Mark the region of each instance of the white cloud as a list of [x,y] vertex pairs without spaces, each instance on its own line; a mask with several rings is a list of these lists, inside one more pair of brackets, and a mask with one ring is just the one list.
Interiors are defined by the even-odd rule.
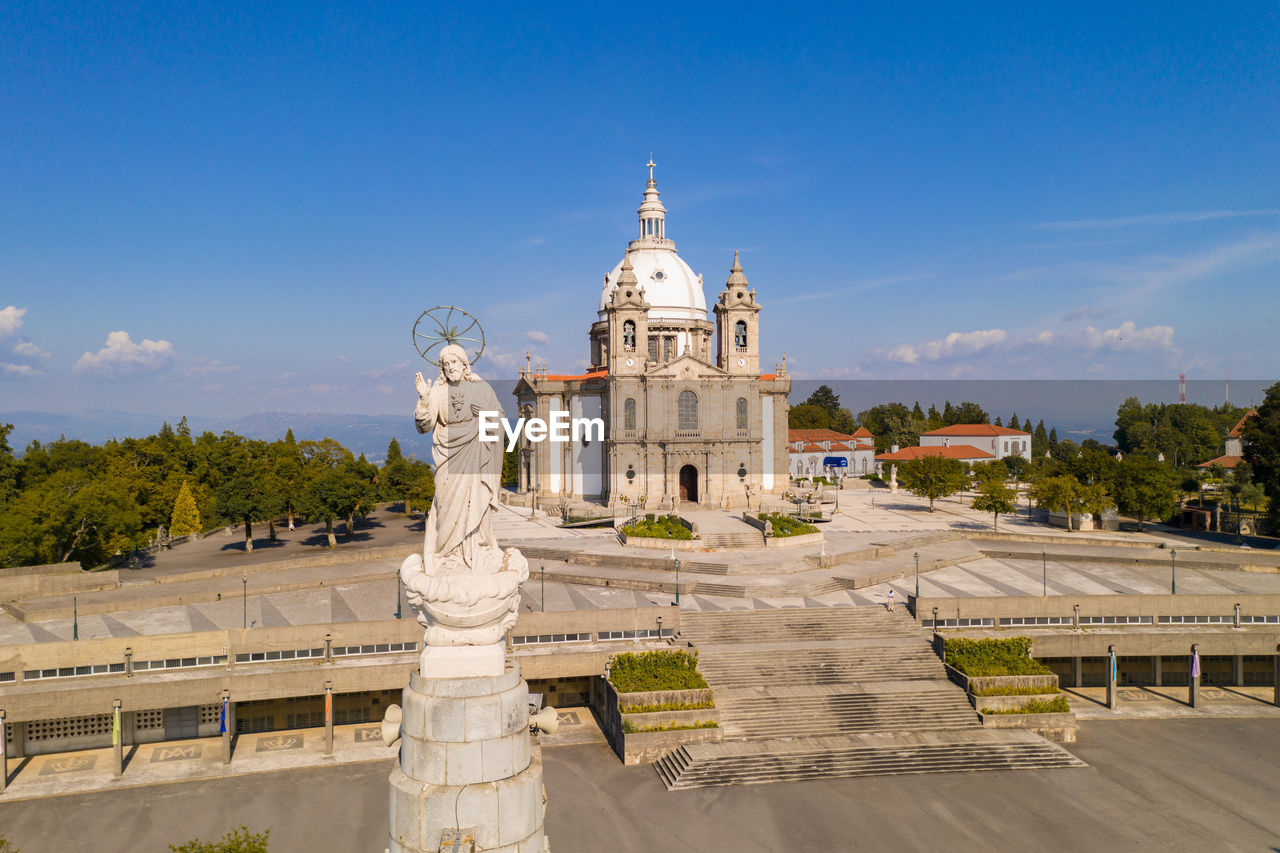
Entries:
[[4,337],[17,331],[22,325],[22,318],[26,314],[28,309],[11,305],[3,309],[0,309],[0,337]]
[[29,365],[0,362],[0,368],[6,375],[27,376],[34,376],[43,375],[41,371]]
[[204,376],[211,374],[230,373],[240,369],[240,365],[226,365],[217,360],[198,358],[194,363],[183,368],[182,372],[187,375]]
[[16,355],[40,358],[49,358],[50,354],[44,351],[35,344],[29,341],[21,341],[14,345],[13,352]]
[[1100,351],[1121,352],[1177,352],[1173,342],[1174,329],[1166,325],[1156,325],[1140,328],[1132,321],[1124,321],[1118,327],[1102,330],[1089,326],[1082,329],[1056,333],[1043,331],[1032,337],[1029,342],[1049,346],[1057,346],[1084,350],[1090,352]]
[[531,341],[541,343],[547,343],[550,341],[550,337],[544,332],[537,330],[530,330],[525,332],[526,338]]
[[1187,211],[1162,214],[1150,214],[1125,217],[1072,220],[1036,223],[1028,227],[1034,230],[1064,231],[1103,228],[1127,227],[1141,225],[1184,224],[1230,218],[1268,216],[1280,215],[1280,210],[1272,209],[1260,209],[1256,210],[1233,210]]
[[75,373],[90,372],[112,372],[118,369],[158,369],[166,365],[175,355],[170,341],[145,339],[136,344],[127,331],[114,331],[108,334],[105,346],[96,353],[85,352],[73,367]]
[[964,355],[972,355],[1005,343],[1009,337],[1006,331],[998,329],[978,330],[970,332],[952,332],[944,338],[917,345],[903,344],[891,348],[873,350],[872,355],[880,360],[913,365],[922,362],[932,362]]

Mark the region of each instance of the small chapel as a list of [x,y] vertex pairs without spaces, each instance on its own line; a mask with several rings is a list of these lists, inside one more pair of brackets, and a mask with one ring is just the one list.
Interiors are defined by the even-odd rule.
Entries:
[[659,197],[651,159],[643,203],[638,207],[639,232],[615,267],[603,278],[596,318],[589,328],[589,362],[585,374],[555,374],[525,365],[515,389],[520,416],[549,420],[555,411],[568,411],[571,418],[601,418],[605,425],[604,440],[561,442],[520,440],[518,493],[534,495],[539,502],[592,502],[614,507],[641,503],[648,510],[672,509],[688,504],[727,508],[758,505],[761,495],[778,495],[788,486],[787,399],[791,384],[783,360],[773,373],[761,373],[759,342],[760,305],[735,252],[729,274],[709,317],[701,278],[679,255],[666,230],[666,210]]

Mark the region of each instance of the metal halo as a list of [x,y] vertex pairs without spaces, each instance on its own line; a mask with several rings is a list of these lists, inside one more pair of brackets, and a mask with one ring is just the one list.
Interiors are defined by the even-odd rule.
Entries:
[[457,344],[466,351],[469,363],[473,365],[482,357],[485,347],[485,338],[483,329],[477,318],[456,306],[436,306],[422,312],[415,322],[412,332],[412,340],[415,349],[422,358],[434,366],[438,366],[438,354],[448,344]]

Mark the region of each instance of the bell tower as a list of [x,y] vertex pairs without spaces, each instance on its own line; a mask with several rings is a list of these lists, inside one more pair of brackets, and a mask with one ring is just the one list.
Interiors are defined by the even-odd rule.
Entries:
[[624,258],[617,285],[606,308],[608,331],[608,359],[606,367],[611,375],[640,375],[644,373],[646,359],[648,355],[648,313],[650,306],[644,299],[644,289],[640,286],[628,253]]
[[755,302],[755,291],[750,289],[739,260],[739,253],[735,251],[733,264],[725,286],[714,306],[717,332],[717,365],[732,375],[759,375],[758,315],[761,307]]

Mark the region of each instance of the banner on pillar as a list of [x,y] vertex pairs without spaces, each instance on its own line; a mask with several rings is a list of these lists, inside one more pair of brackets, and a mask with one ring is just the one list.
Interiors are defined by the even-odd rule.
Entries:
[[226,723],[227,721],[228,700],[224,697],[221,709],[220,718],[220,726],[219,733],[224,735],[227,731],[227,727]]
[[326,692],[325,707],[325,720],[328,724],[332,719],[332,692]]
[[112,736],[112,746],[118,746],[120,742],[120,708],[115,706],[113,713]]
[[1199,678],[1201,674],[1200,658],[1197,650],[1192,652],[1191,673],[1191,678]]
[[1115,655],[1113,652],[1110,656],[1110,678],[1113,682],[1118,680],[1117,675],[1117,660]]

